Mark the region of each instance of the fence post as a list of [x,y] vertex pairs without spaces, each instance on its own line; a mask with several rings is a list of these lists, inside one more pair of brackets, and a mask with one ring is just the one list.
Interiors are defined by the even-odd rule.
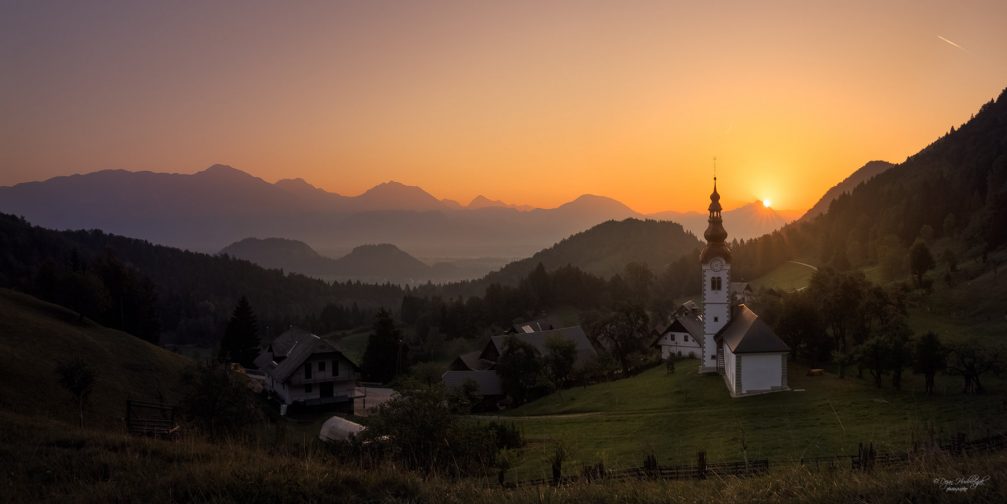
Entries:
[[706,479],[707,467],[706,455],[705,451],[700,451],[697,455],[697,475],[698,479]]

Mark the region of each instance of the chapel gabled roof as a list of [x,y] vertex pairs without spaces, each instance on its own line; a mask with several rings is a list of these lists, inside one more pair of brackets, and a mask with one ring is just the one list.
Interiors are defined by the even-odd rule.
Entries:
[[737,308],[729,323],[715,336],[716,340],[729,348],[732,353],[772,353],[789,352],[790,348],[782,339],[777,336],[770,326],[759,318],[759,316],[745,305],[741,304]]

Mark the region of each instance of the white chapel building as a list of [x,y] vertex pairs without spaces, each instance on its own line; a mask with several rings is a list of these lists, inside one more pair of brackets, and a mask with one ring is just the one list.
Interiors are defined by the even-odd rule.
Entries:
[[787,371],[787,360],[790,349],[759,316],[743,303],[735,304],[735,296],[731,296],[731,252],[726,243],[727,233],[723,226],[721,212],[715,177],[709,212],[708,227],[704,234],[707,244],[700,256],[703,280],[702,337],[702,352],[699,373],[717,373],[722,376],[732,397],[736,397],[788,390]]

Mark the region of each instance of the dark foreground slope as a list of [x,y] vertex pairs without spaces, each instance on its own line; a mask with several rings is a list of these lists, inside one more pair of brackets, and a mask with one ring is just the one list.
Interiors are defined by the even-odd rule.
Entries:
[[[868,474],[844,467],[817,470],[798,466],[776,466],[766,475],[746,479],[714,477],[703,481],[628,481],[501,489],[491,478],[450,482],[434,476],[427,478],[385,466],[363,470],[348,466],[318,444],[306,444],[296,453],[234,443],[214,445],[190,438],[173,443],[79,429],[47,418],[31,418],[0,412],[0,453],[4,498],[12,502],[166,502],[240,502],[245,503],[312,502],[375,503],[488,503],[499,504],[541,502],[561,504],[717,502],[725,504],[760,502],[872,502],[985,503],[1002,502],[1007,493],[1007,481],[1001,468],[1007,459],[1003,454],[986,457],[962,458],[932,457],[901,468],[880,468]],[[965,479],[975,475],[976,487],[960,492],[949,491],[935,480]]]
[[110,427],[121,425],[127,398],[155,400],[163,397],[168,402],[178,401],[182,374],[191,361],[133,336],[97,325],[68,310],[7,289],[0,289],[0,400],[0,409],[47,418],[76,421],[78,413],[75,401],[59,384],[55,370],[58,363],[78,357],[91,365],[98,373],[86,419],[89,424]]

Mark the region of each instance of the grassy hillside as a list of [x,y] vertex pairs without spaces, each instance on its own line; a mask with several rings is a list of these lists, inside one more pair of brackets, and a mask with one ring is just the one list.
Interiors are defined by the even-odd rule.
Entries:
[[788,261],[751,282],[752,287],[757,291],[760,289],[775,289],[787,292],[803,289],[808,286],[811,278],[816,270],[814,267],[803,261]]
[[80,357],[97,369],[97,377],[87,418],[91,425],[116,426],[124,415],[126,397],[152,399],[162,396],[169,401],[177,401],[182,371],[190,363],[187,359],[125,333],[105,328],[86,320],[80,321],[76,313],[11,290],[0,289],[0,353],[4,362],[0,369],[0,409],[37,416],[74,421],[77,417],[76,406],[71,396],[59,385],[55,369],[58,362]]
[[514,472],[517,478],[544,478],[556,443],[563,443],[569,454],[568,468],[601,462],[611,467],[640,466],[647,453],[653,453],[661,464],[691,463],[698,451],[706,450],[711,461],[742,460],[741,442],[744,435],[750,458],[767,458],[774,462],[811,457],[856,453],[858,442],[872,442],[889,451],[910,447],[914,436],[922,436],[928,424],[944,435],[959,431],[980,435],[986,428],[1002,431],[1005,393],[998,382],[986,396],[964,396],[959,393],[961,383],[953,377],[938,377],[938,396],[929,399],[920,393],[923,378],[907,375],[904,392],[875,388],[866,381],[853,378],[842,380],[833,375],[806,378],[804,369],[792,364],[789,383],[795,391],[731,400],[720,376],[696,374],[696,360],[680,361],[676,374],[668,375],[663,367],[651,369],[631,378],[558,392],[506,413],[505,419],[516,422],[531,442],[520,456]]
[[[621,503],[718,502],[722,503],[783,502],[1002,502],[1007,492],[1007,478],[1002,477],[1002,467],[1007,458],[1003,453],[988,457],[957,459],[937,457],[903,468],[864,473],[841,468],[834,471],[810,472],[805,468],[776,466],[768,475],[748,479],[714,478],[703,481],[629,481],[506,490],[492,484],[468,480],[452,482],[435,477],[426,478],[390,467],[363,470],[347,465],[315,443],[295,453],[239,444],[208,444],[192,438],[173,443],[79,429],[47,418],[29,418],[0,411],[0,466],[4,467],[4,497],[12,502],[235,502],[252,503],[301,502],[335,502],[485,503],[502,504],[535,502],[587,504],[617,502]],[[993,477],[977,488],[961,493],[951,493],[934,484],[934,478],[957,479],[974,474]]]

